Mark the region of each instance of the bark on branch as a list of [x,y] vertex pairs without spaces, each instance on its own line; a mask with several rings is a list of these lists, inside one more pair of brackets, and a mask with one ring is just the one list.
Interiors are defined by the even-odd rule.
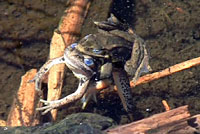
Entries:
[[116,127],[116,128],[106,130],[107,133],[110,134],[156,134],[186,134],[199,133],[200,123],[200,115],[196,115],[192,117],[190,117],[190,114],[188,110],[188,106],[181,106],[181,107],[165,112],[158,114],[156,114],[148,118],[143,119],[132,123]]
[[[69,45],[73,43],[77,40],[77,35],[80,35],[81,26],[82,26],[85,17],[88,11],[89,6],[91,1],[87,0],[75,0],[71,5],[65,12],[60,22],[58,29],[61,33],[61,34],[54,32],[50,48],[50,53],[49,58],[52,59],[62,56],[64,53],[65,48]],[[49,101],[56,100],[60,99],[63,82],[63,77],[65,68],[65,64],[60,64],[52,67],[49,72],[48,81],[48,93],[47,100]],[[56,120],[57,113],[57,109],[51,110],[52,120]]]

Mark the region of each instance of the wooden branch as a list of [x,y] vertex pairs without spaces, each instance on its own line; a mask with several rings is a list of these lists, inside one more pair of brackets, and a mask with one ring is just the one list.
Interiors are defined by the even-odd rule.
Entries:
[[39,124],[39,120],[36,114],[36,112],[35,108],[36,108],[39,97],[35,89],[35,84],[33,83],[28,83],[29,80],[33,79],[36,74],[37,70],[36,69],[32,69],[23,76],[21,82],[20,87],[11,107],[11,109],[8,116],[7,122],[7,126],[34,126],[37,124]]
[[[190,114],[188,110],[188,106],[183,106],[169,111],[158,114],[156,114],[148,118],[147,118],[128,124],[116,127],[116,128],[106,130],[107,133],[110,134],[145,134],[147,131],[150,132],[150,130],[155,130],[158,128],[160,128],[168,125],[175,124],[178,122],[184,121],[190,117]],[[165,134],[164,130],[163,133],[161,132],[160,134]]]
[[[200,57],[192,59],[191,60],[185,61],[181,63],[174,65],[159,72],[157,72],[150,74],[145,75],[139,78],[136,82],[135,84],[132,80],[130,83],[130,85],[132,88],[138,85],[145,83],[147,83],[154,80],[170,75],[174,74],[174,73],[182,71],[186,69],[188,69],[192,67],[200,65]],[[101,90],[106,88],[110,85],[109,84],[106,79],[104,83],[104,80],[102,80],[102,81],[96,84],[96,90]]]
[[74,1],[69,9],[65,10],[63,17],[62,17],[60,22],[58,28],[62,35],[66,45],[67,46],[75,42],[80,35],[81,28],[83,23],[86,16],[91,3],[90,0],[74,0]]
[[[90,4],[89,0],[75,0],[71,7],[65,11],[65,12],[60,22],[58,29],[61,33],[61,34],[56,33],[58,32],[54,32],[50,48],[50,57],[48,58],[53,59],[62,56],[64,53],[65,48],[69,45],[73,43],[77,40],[77,36],[80,35],[81,25],[82,27],[83,22],[88,10]],[[48,81],[48,95],[47,100],[49,101],[54,100],[58,100],[60,97],[62,88],[64,71],[65,67],[64,64],[60,64],[52,67],[49,72]],[[57,110],[55,109],[51,111],[52,119],[52,120],[56,120]]]
[[[48,101],[53,100],[58,100],[61,94],[63,80],[65,65],[63,64],[59,64],[52,67],[49,72],[48,79],[48,92],[47,99]],[[52,38],[50,49],[50,59],[51,59],[62,56],[64,53],[65,45],[61,36],[61,35],[56,32],[54,32],[54,34]],[[51,111],[52,120],[56,120],[57,111],[56,109]]]
[[200,57],[192,59],[191,60],[185,61],[181,63],[174,65],[159,72],[151,73],[153,74],[148,74],[144,76],[140,77],[136,83],[135,85],[134,82],[130,82],[131,87],[133,87],[137,85],[139,85],[143,83],[147,83],[149,82],[160,78],[163,77],[173,74],[177,72],[184,71],[182,70],[188,69],[192,67],[200,65]]
[[192,117],[181,120],[175,121],[171,123],[169,123],[163,126],[155,128],[156,129],[151,129],[145,132],[147,133],[150,134],[148,133],[155,134],[199,134],[200,132],[199,127],[200,129],[200,114],[193,116]]

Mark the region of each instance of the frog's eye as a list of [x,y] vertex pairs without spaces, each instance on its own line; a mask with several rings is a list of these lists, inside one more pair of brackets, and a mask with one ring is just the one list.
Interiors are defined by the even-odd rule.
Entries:
[[71,48],[75,48],[78,44],[79,43],[74,43],[70,45]]
[[102,50],[97,49],[93,49],[93,52],[96,54],[101,54],[102,52]]
[[85,57],[84,62],[87,66],[94,66],[94,62],[92,58],[86,58]]

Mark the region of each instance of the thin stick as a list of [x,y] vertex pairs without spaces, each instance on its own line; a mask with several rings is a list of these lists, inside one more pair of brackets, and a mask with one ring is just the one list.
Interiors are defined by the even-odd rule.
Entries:
[[159,72],[157,72],[150,74],[145,75],[139,78],[137,82],[136,83],[135,85],[134,82],[131,81],[130,83],[131,87],[132,87],[145,83],[147,83],[154,80],[170,75],[174,74],[174,73],[182,71],[186,69],[188,69],[192,67],[200,65],[200,57],[192,59],[191,60],[185,61],[181,63],[174,65]]
[[169,111],[171,109],[166,100],[162,100],[162,103],[166,111]]
[[[151,81],[156,80],[163,77],[174,74],[174,73],[182,71],[186,69],[188,69],[192,67],[200,65],[200,57],[192,59],[191,60],[185,61],[181,63],[174,65],[159,72],[157,72],[150,74],[145,75],[139,78],[136,82],[135,84],[132,80],[130,83],[131,88],[132,88],[136,86],[141,84],[150,82]],[[107,88],[109,86],[108,83],[109,82],[105,82],[102,80],[101,82],[97,83],[96,88],[97,90],[101,90]]]

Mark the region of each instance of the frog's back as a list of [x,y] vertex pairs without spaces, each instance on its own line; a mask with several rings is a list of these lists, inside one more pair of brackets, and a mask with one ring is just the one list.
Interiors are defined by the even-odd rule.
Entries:
[[94,39],[96,40],[96,45],[97,43],[100,49],[101,47],[101,52],[102,50],[104,55],[109,55],[109,57],[111,61],[114,65],[115,66],[123,67],[126,61],[131,58],[132,47],[133,43],[122,38],[114,35],[110,34],[107,33],[106,35],[101,33],[97,33],[96,36],[98,38]]
[[109,50],[111,50],[117,48],[124,47],[122,48],[132,49],[133,42],[127,40],[119,36],[115,35],[112,34],[108,32],[106,32],[100,33],[102,32],[96,34],[97,39],[96,37],[96,40],[98,40],[98,45],[100,45],[102,49]]

